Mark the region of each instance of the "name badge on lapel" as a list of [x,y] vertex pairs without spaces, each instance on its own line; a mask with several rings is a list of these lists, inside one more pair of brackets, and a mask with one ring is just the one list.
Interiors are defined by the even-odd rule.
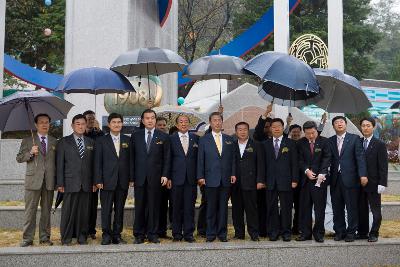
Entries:
[[93,146],[86,146],[86,149],[91,151],[92,149],[93,151]]
[[232,144],[232,141],[225,141],[225,144],[230,145]]
[[193,146],[193,148],[198,148],[198,144],[196,143],[194,143]]
[[123,148],[128,148],[129,146],[129,144],[127,143],[122,143],[121,146]]
[[288,153],[289,152],[289,148],[288,147],[284,147],[282,150],[282,155],[284,153]]
[[251,147],[247,147],[249,148],[245,149],[246,152],[251,153],[253,152],[253,148]]
[[163,141],[157,141],[156,144],[158,145],[162,145],[163,143]]

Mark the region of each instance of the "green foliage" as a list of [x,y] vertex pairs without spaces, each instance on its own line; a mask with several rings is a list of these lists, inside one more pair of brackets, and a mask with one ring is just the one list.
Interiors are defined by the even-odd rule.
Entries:
[[[10,54],[16,57],[25,63],[40,69],[44,68],[50,72],[63,73],[64,57],[65,12],[65,0],[54,0],[52,6],[46,7],[43,0],[14,0],[6,2],[6,23],[5,46],[5,52]],[[52,30],[52,34],[48,37],[44,35],[44,29],[48,28]]]

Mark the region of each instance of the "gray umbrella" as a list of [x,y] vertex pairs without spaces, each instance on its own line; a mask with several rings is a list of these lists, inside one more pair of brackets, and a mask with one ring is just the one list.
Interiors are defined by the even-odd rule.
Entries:
[[355,77],[346,74],[336,69],[314,69],[316,75],[321,89],[321,94],[309,102],[315,104],[326,111],[332,113],[347,113],[356,114],[366,110],[372,106],[366,95],[363,91],[359,82]]
[[66,118],[69,111],[73,105],[70,103],[44,90],[40,90],[36,91],[27,91],[17,92],[0,100],[0,130],[5,132],[9,131],[30,130],[35,129],[34,118],[37,114],[45,113],[49,115],[52,121],[60,120]]
[[[139,48],[122,54],[115,60],[110,69],[118,72],[128,77],[135,76],[161,75],[167,73],[182,71],[187,64],[187,63],[183,58],[173,51],[167,49],[163,49],[155,47],[148,48]],[[150,85],[149,87],[149,99],[150,97]],[[148,83],[149,85],[149,78]]]
[[[242,59],[237,57],[225,55],[213,55],[209,56],[202,57],[192,62],[184,72],[183,77],[185,77],[197,80],[221,79],[225,79],[229,80],[233,79],[238,78],[244,75],[243,66],[247,63]],[[221,82],[220,84],[220,105],[221,103]]]

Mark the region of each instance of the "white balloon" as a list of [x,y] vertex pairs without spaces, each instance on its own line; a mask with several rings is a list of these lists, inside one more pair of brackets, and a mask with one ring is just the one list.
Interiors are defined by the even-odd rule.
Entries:
[[46,36],[50,36],[52,33],[51,29],[47,28],[44,30],[44,35]]

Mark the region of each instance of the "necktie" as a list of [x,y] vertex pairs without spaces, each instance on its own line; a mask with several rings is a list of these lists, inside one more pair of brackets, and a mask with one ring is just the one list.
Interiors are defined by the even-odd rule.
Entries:
[[363,144],[364,150],[366,151],[368,147],[368,139],[365,138]]
[[222,153],[222,148],[220,139],[220,135],[221,134],[217,133],[215,135],[215,142],[220,156]]
[[120,146],[119,138],[115,137],[113,137],[114,145],[116,152],[116,153],[119,158]]
[[274,141],[274,146],[275,158],[277,158],[279,153],[279,143],[278,145],[279,140],[277,137]]
[[185,134],[181,136],[181,141],[182,145],[185,155],[187,155],[188,149],[188,142],[187,137]]
[[46,148],[46,141],[45,143],[46,138],[47,137],[43,136],[41,138],[41,145],[42,153],[45,157],[46,155],[46,151],[47,153]]
[[343,141],[343,137],[338,137],[337,144],[338,150],[339,156],[340,154],[342,149]]
[[312,157],[314,154],[314,143],[312,140],[309,145],[310,145],[310,149]]
[[78,149],[80,157],[81,158],[83,158],[84,152],[83,142],[81,141],[83,141],[82,138],[79,137],[77,140],[78,140]]
[[150,150],[151,142],[152,138],[151,131],[148,131],[147,141],[146,145],[147,151],[148,154]]

